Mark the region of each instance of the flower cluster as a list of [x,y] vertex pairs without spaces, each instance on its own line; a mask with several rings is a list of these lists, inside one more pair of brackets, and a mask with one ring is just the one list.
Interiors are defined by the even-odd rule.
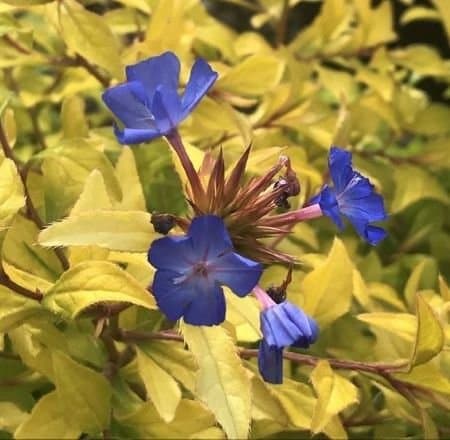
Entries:
[[[194,65],[182,96],[178,94],[180,63],[175,54],[167,52],[127,67],[127,82],[110,88],[103,95],[104,101],[122,125],[114,130],[119,142],[129,144],[145,142],[164,135],[179,157],[189,182],[185,192],[193,212],[186,218],[160,215],[152,221],[157,231],[168,235],[153,242],[148,253],[148,260],[156,269],[151,289],[161,311],[173,322],[183,317],[185,322],[194,325],[218,325],[225,320],[226,302],[222,286],[227,286],[240,298],[253,292],[261,307],[261,330],[263,338],[260,344],[258,363],[262,378],[271,383],[282,383],[283,350],[287,347],[308,348],[318,337],[318,326],[315,320],[286,299],[286,282],[280,295],[269,294],[258,285],[263,269],[263,264],[295,262],[295,256],[289,255],[267,246],[265,239],[269,237],[285,237],[296,223],[326,215],[341,229],[344,227],[342,217],[346,217],[363,239],[374,246],[386,236],[385,231],[372,223],[386,218],[383,200],[366,177],[353,169],[351,153],[335,146],[329,150],[329,169],[332,185],[325,184],[306,206],[300,209],[279,213],[278,208],[290,209],[288,198],[299,194],[300,185],[288,157],[283,156],[266,173],[246,181],[245,174],[250,148],[246,149],[232,170],[226,175],[222,150],[216,158],[207,153],[200,171],[196,171],[176,128],[191,112],[213,85],[218,76],[204,60],[198,59]],[[169,234],[170,230],[176,226],[182,231],[177,235]]]

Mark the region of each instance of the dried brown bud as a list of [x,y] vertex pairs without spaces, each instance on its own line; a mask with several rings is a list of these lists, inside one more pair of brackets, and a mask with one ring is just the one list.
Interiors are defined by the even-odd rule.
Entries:
[[174,216],[170,214],[154,213],[151,216],[151,222],[153,225],[155,231],[164,235],[167,235],[170,230],[175,226],[176,222]]

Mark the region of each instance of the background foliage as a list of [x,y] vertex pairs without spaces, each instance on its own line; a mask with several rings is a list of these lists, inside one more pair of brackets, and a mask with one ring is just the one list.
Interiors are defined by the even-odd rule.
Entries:
[[[450,91],[450,61],[429,43],[399,44],[398,32],[420,22],[433,23],[447,43],[450,36],[450,17],[447,0],[413,1],[326,0],[319,2],[300,0],[217,1],[183,0],[8,0],[0,2],[0,104],[3,151],[0,155],[0,239],[2,264],[0,294],[0,438],[76,438],[80,435],[129,438],[217,438],[306,437],[316,432],[332,438],[391,437],[445,438],[450,436],[450,360],[449,225],[450,111],[447,104]],[[325,179],[327,151],[332,142],[352,150],[356,166],[370,177],[384,196],[390,215],[387,225],[389,236],[377,249],[361,242],[350,228],[338,237],[329,219],[300,224],[277,246],[299,258],[287,295],[320,323],[321,335],[308,354],[295,353],[285,367],[285,384],[276,387],[263,383],[255,368],[255,346],[260,337],[257,303],[251,298],[240,300],[229,294],[227,322],[219,328],[184,327],[182,337],[173,332],[146,289],[154,274],[145,257],[150,242],[157,237],[149,221],[149,212],[187,213],[182,187],[184,177],[163,139],[131,149],[118,146],[112,131],[112,119],[99,97],[107,86],[123,80],[125,65],[167,50],[172,50],[182,59],[182,84],[195,57],[204,56],[221,75],[210,93],[180,129],[194,162],[199,166],[205,151],[218,152],[220,145],[230,167],[250,141],[254,142],[249,171],[255,175],[270,167],[282,153],[289,155],[303,187],[293,206],[300,207],[321,185]],[[287,269],[274,266],[265,271],[261,285],[281,284]],[[300,11],[314,11],[306,21]]]

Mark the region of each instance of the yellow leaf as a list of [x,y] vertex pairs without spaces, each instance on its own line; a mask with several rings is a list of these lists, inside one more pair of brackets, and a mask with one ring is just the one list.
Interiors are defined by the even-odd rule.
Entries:
[[[417,166],[409,165],[400,165],[395,167],[394,175],[395,185],[396,185],[393,199],[391,205],[391,211],[396,213],[401,211],[408,206],[417,201],[426,198],[434,199],[445,203],[449,203],[449,198],[444,190],[433,176]],[[406,181],[409,185],[404,185]]]
[[197,390],[199,396],[211,410],[229,438],[247,438],[250,425],[251,393],[250,381],[236,352],[236,347],[224,328],[219,326],[209,327],[193,326],[185,324],[182,329],[185,340],[196,359],[199,366],[197,378]]
[[110,424],[112,391],[109,383],[105,377],[101,374],[76,362],[65,354],[59,351],[53,351],[52,356],[54,375],[54,381],[56,388],[56,393],[65,421],[72,429],[88,433],[95,436]]
[[438,430],[433,420],[425,409],[424,409],[420,403],[416,406],[419,411],[425,440],[434,440],[440,438]]
[[40,398],[40,399],[34,407],[28,419],[18,427],[14,434],[14,438],[20,440],[27,440],[31,438],[48,438],[69,439],[78,438],[83,431],[67,423],[65,419],[64,408],[60,403],[57,393],[54,391]]
[[146,204],[140,180],[138,175],[135,158],[132,150],[128,147],[124,147],[115,167],[116,175],[122,190],[122,200],[115,205],[115,209],[122,210],[129,210],[146,211]]
[[363,307],[367,307],[370,302],[370,295],[369,290],[362,277],[360,273],[357,269],[353,269],[353,294],[358,301]]
[[240,95],[248,96],[259,95],[276,86],[280,81],[283,75],[285,67],[284,61],[272,55],[257,54],[248,57],[242,63],[238,64],[220,77],[215,86],[217,89]]
[[48,227],[39,234],[39,243],[44,246],[85,246],[94,245],[106,248],[111,250],[137,252],[147,252],[152,241],[159,236],[154,231],[150,222],[150,214],[140,211],[112,211],[104,210],[86,212],[67,218]]
[[316,433],[321,432],[334,416],[349,406],[359,401],[357,388],[348,380],[334,372],[327,361],[320,361],[311,374],[311,379],[318,398],[314,411],[311,423],[311,432]]
[[155,363],[149,355],[143,350],[137,348],[137,361],[139,374],[144,383],[146,389],[150,398],[162,419],[168,423],[174,419],[177,408],[181,400],[181,391],[177,383],[172,376]]
[[349,310],[351,302],[352,292],[352,281],[353,265],[349,258],[344,245],[338,238],[335,238],[333,245],[325,262],[306,275],[301,285],[301,289],[304,297],[304,302],[303,307],[307,313],[313,316],[318,321],[321,326],[326,326],[330,324]]
[[75,318],[81,311],[94,304],[105,301],[116,302],[126,302],[150,309],[156,308],[153,296],[132,277],[126,272],[113,263],[101,261],[90,261],[79,264],[63,274],[55,284],[47,293],[42,302],[47,308],[68,318]]
[[440,14],[435,10],[430,8],[419,6],[409,8],[402,14],[400,22],[403,26],[411,22],[418,20],[430,20],[434,21],[440,19]]
[[21,423],[28,418],[28,414],[24,411],[20,409],[17,405],[11,402],[6,402],[0,401],[0,429],[10,432],[14,431]]
[[450,395],[450,381],[435,365],[432,361],[427,363],[416,366],[409,372],[396,373],[395,377],[403,381],[443,394]]
[[407,341],[412,343],[417,327],[417,320],[412,314],[403,313],[373,312],[375,313],[365,313],[357,315],[357,319],[379,328],[393,333],[401,337]]
[[450,9],[449,9],[447,0],[431,0],[433,4],[438,11],[441,19],[443,23],[445,30],[446,30],[449,41],[450,41]]
[[24,206],[25,201],[22,182],[18,174],[17,169],[13,161],[0,155],[0,231],[9,225],[15,213]]
[[438,319],[428,303],[425,300],[422,295],[417,294],[416,304],[418,324],[414,348],[410,364],[410,368],[427,362],[441,352],[445,341],[443,329]]
[[86,180],[83,190],[71,211],[70,216],[82,213],[88,211],[105,210],[112,209],[112,203],[107,191],[103,177],[100,171],[96,169],[90,173]]
[[78,53],[89,61],[109,71],[112,76],[120,80],[123,78],[123,69],[120,60],[119,46],[115,36],[111,31],[105,21],[98,15],[87,10],[79,3],[74,0],[66,0],[58,5],[59,21],[62,31],[62,36],[69,49],[74,52]]
[[410,275],[406,283],[404,290],[404,296],[407,303],[411,311],[414,310],[416,299],[416,295],[418,290],[419,290],[421,279],[427,264],[427,260],[422,260],[415,266]]

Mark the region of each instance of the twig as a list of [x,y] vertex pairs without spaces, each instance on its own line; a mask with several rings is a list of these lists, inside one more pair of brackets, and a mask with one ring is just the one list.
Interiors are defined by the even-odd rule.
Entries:
[[277,23],[276,30],[276,46],[280,46],[284,44],[285,42],[287,27],[289,8],[289,0],[284,0],[281,14],[279,22]]
[[43,296],[40,292],[34,292],[25,288],[11,280],[9,276],[8,276],[0,266],[0,284],[1,284],[17,293],[22,296],[35,300],[39,302],[42,300]]
[[[26,169],[21,168],[19,162],[15,156],[6,136],[3,125],[0,121],[0,141],[5,157],[13,161],[16,166],[18,173],[23,185],[25,197],[27,217],[34,222],[39,229],[43,229],[44,225],[33,203],[27,187],[26,176]],[[69,268],[69,263],[61,248],[55,248],[54,251],[60,262],[63,269],[66,270]]]
[[78,65],[82,67],[98,80],[102,85],[102,86],[106,88],[110,86],[110,78],[109,78],[104,75],[99,71],[83,57],[82,56],[77,54],[75,61]]

